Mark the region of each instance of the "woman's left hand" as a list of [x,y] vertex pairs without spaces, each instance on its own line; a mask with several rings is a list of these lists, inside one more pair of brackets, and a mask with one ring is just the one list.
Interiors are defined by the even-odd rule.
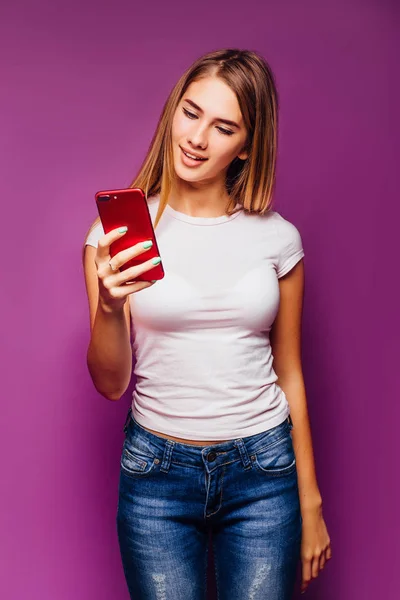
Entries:
[[317,578],[320,570],[324,568],[325,564],[332,556],[330,540],[325,522],[322,513],[322,507],[314,509],[302,511],[302,533],[301,550],[302,574],[301,593],[305,592],[312,578]]

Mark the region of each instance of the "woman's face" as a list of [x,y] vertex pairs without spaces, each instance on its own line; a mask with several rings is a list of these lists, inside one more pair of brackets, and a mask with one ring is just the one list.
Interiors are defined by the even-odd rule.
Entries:
[[[203,183],[215,181],[221,179],[225,180],[226,172],[230,164],[237,156],[242,159],[247,159],[247,153],[242,151],[247,135],[239,105],[235,94],[222,80],[216,77],[208,77],[191,83],[179,103],[173,119],[172,128],[172,138],[174,165],[177,176],[185,181]],[[183,150],[205,159],[199,161],[186,157]]]

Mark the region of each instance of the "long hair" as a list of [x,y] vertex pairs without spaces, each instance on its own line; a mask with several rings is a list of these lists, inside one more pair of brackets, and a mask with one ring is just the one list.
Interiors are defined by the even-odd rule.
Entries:
[[[248,135],[245,148],[249,154],[246,160],[234,159],[227,169],[226,186],[229,197],[226,214],[233,214],[238,203],[246,212],[262,214],[270,210],[275,180],[277,152],[278,97],[274,76],[270,67],[264,58],[254,51],[235,49],[222,49],[205,54],[196,60],[182,75],[170,93],[164,105],[157,127],[138,173],[129,187],[138,187],[143,190],[147,198],[160,194],[160,200],[154,226],[156,227],[168,202],[169,195],[176,176],[174,168],[171,131],[173,118],[180,100],[191,83],[209,76],[215,76],[221,79],[233,90],[236,95]],[[97,217],[90,230],[100,221]]]

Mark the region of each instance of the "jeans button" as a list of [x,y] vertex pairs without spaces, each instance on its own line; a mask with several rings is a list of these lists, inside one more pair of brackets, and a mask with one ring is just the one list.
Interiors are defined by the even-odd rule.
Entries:
[[216,452],[212,451],[207,455],[207,460],[210,462],[214,460],[215,460],[216,456],[217,456]]

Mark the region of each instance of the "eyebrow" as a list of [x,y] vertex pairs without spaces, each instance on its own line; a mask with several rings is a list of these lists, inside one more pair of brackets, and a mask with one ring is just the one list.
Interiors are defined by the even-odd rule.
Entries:
[[[240,126],[235,122],[234,121],[222,118],[216,118],[215,121],[218,121],[237,128],[240,129]],[[195,102],[188,98],[184,98],[184,101],[191,105],[192,106],[197,110],[202,113],[204,112]]]

